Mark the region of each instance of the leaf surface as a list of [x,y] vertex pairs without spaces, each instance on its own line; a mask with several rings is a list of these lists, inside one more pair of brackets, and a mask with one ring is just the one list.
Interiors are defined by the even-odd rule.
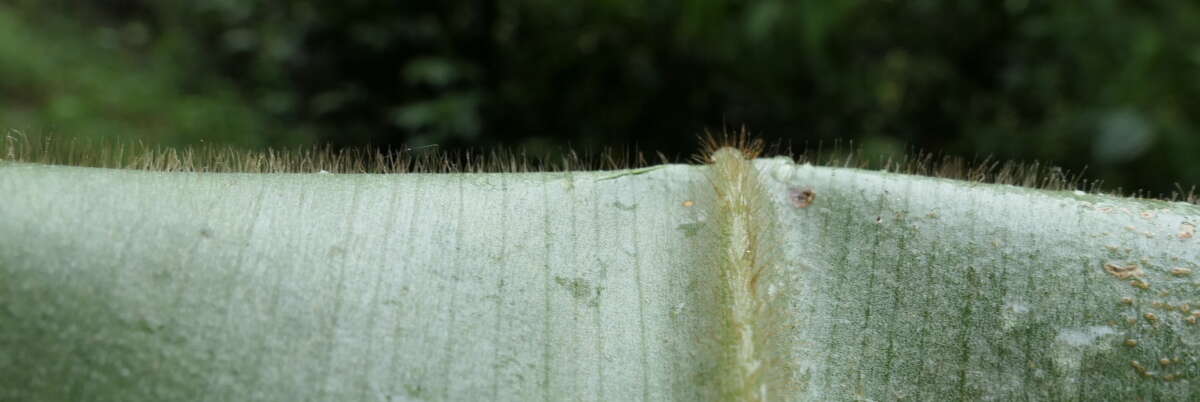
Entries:
[[[728,369],[720,351],[725,311],[712,255],[722,246],[707,167],[675,165],[625,175],[613,172],[379,175],[172,173],[6,164],[0,175],[0,400],[715,400]],[[1199,247],[1186,228],[1200,220],[1196,206],[961,182],[859,170],[802,166],[775,159],[755,161],[773,216],[781,271],[775,295],[788,307],[778,316],[779,366],[791,368],[791,377],[772,386],[772,400],[995,399],[1187,399],[1196,392],[1200,337],[1192,313],[1200,308],[1196,278]],[[814,203],[800,208],[787,195],[799,187],[814,191]]]

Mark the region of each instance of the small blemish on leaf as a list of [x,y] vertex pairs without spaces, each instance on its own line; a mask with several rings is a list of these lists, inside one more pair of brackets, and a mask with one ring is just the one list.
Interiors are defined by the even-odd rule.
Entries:
[[681,302],[672,307],[669,312],[670,319],[676,319],[683,313],[686,304]]
[[1104,266],[1105,271],[1120,279],[1126,279],[1130,277],[1140,277],[1144,275],[1144,273],[1138,265],[1121,266],[1111,263],[1106,263]]
[[792,188],[788,190],[788,198],[790,203],[796,208],[805,208],[811,205],[815,200],[816,195],[815,191],[810,188]]
[[589,282],[581,278],[565,278],[556,276],[554,279],[557,284],[561,286],[569,292],[573,298],[579,302],[583,302],[592,307],[598,306],[601,289],[600,287],[593,288]]
[[1144,376],[1152,375],[1152,373],[1149,373],[1145,367],[1137,361],[1131,361],[1131,366],[1140,374]]
[[1185,222],[1181,224],[1179,229],[1178,238],[1183,239],[1189,239],[1193,237],[1195,232],[1195,224]]
[[561,277],[555,277],[555,282],[566,289],[569,290],[573,297],[579,299],[586,298],[590,292],[590,287],[585,280],[577,278],[570,279]]
[[628,204],[630,205],[623,204],[618,201],[614,201],[611,205],[621,210],[627,211],[631,211],[636,209],[637,208],[637,204]]
[[677,230],[683,231],[686,237],[691,237],[695,236],[704,225],[704,222],[697,222],[693,223],[681,224],[676,227]]

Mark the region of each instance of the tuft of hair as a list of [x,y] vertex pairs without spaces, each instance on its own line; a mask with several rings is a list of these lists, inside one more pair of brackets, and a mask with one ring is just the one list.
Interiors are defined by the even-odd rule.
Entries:
[[[643,153],[637,151],[608,149],[595,153],[582,154],[569,150],[543,155],[530,155],[523,151],[495,150],[486,152],[472,151],[443,151],[434,146],[427,146],[390,150],[366,148],[336,148],[329,146],[298,147],[284,150],[277,149],[253,150],[208,145],[177,148],[146,145],[139,142],[118,142],[76,139],[61,140],[50,137],[35,137],[13,130],[4,135],[0,150],[0,162],[14,162],[87,167],[177,172],[254,173],[480,173],[498,172],[508,173],[630,169],[648,166],[652,164]],[[677,162],[660,153],[656,163],[672,163]]]
[[705,164],[716,162],[714,157],[718,151],[724,148],[729,148],[741,152],[744,159],[755,159],[762,155],[765,148],[764,143],[761,139],[753,137],[744,125],[735,133],[724,131],[719,135],[706,131],[704,136],[700,138],[701,150],[693,159],[696,163]]
[[766,191],[752,162],[763,151],[762,141],[751,139],[745,128],[733,135],[726,133],[719,138],[710,134],[704,141],[706,153],[696,158],[709,163],[708,177],[716,194],[716,217],[718,221],[720,250],[714,254],[714,265],[722,279],[719,293],[724,300],[726,329],[718,341],[722,346],[722,364],[724,368],[723,399],[741,401],[765,401],[779,395],[790,377],[789,367],[777,358],[785,348],[779,344],[782,337],[775,336],[784,321],[777,301],[783,301],[770,291],[779,276],[778,238]]

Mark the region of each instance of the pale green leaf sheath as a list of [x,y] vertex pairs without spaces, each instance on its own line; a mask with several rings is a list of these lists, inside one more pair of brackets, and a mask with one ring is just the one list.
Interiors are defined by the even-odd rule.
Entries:
[[[794,269],[795,287],[788,295],[788,316],[795,326],[785,334],[794,348],[787,358],[796,365],[793,400],[1194,400],[1200,396],[1200,339],[1200,283],[1193,274],[1200,260],[1200,242],[1192,236],[1200,211],[1195,205],[1046,191],[858,170],[797,166],[785,159],[757,161],[765,186],[774,196],[785,255],[783,266]],[[809,188],[815,196],[813,204],[802,208],[786,200],[788,189]]]
[[165,173],[24,165],[0,168],[0,400],[268,400],[287,401],[466,400],[714,400],[716,355],[699,347],[717,331],[711,286],[717,285],[716,273],[702,267],[711,218],[702,207],[711,191],[700,167],[675,166],[604,181],[611,173],[350,175]]
[[[743,226],[769,235],[753,240],[733,223],[712,167],[674,165],[615,178],[613,172],[514,174],[373,175],[164,173],[12,164],[0,165],[0,400],[681,400],[765,399],[770,400],[1189,400],[1200,391],[1197,277],[1200,246],[1192,235],[1200,210],[1190,205],[1054,192],[846,169],[799,166],[776,159],[753,162],[754,212]],[[739,287],[738,266],[769,269],[765,282]],[[743,265],[729,251],[749,245],[758,259]],[[810,190],[811,201],[794,199],[798,190]],[[732,342],[749,330],[749,346]]]

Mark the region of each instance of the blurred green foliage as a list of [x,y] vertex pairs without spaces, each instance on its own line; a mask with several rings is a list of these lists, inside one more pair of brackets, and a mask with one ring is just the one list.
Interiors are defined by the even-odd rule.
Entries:
[[170,43],[154,39],[146,26],[135,22],[114,26],[101,24],[86,26],[67,18],[32,18],[29,14],[16,12],[9,4],[0,3],[0,125],[7,128],[65,137],[106,138],[130,138],[152,144],[177,145],[194,144],[203,141],[244,146],[261,146],[267,144],[261,136],[270,122],[259,111],[242,100],[237,88],[219,77],[187,70],[181,60],[174,59]]
[[1118,186],[1169,193],[1175,183],[1200,183],[1200,84],[1200,3],[1168,0],[1064,2],[1023,0],[895,1],[835,0],[810,1],[452,0],[439,2],[214,0],[201,2],[130,0],[95,2],[0,0],[0,125],[65,136],[118,136],[174,145],[203,141],[244,146],[277,146],[317,141],[339,145],[439,144],[444,148],[503,144],[528,147],[535,153],[569,144],[575,147],[631,146],[685,155],[694,151],[698,132],[744,124],[769,139],[783,139],[798,148],[853,140],[869,154],[901,153],[916,149],[966,156],[1047,161]]

